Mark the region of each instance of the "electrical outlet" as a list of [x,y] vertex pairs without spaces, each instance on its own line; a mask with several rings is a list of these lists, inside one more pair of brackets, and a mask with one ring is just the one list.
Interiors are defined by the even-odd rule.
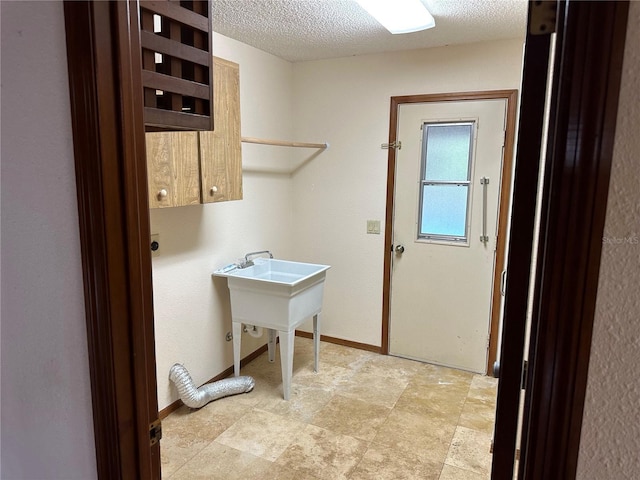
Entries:
[[160,255],[160,235],[158,234],[152,234],[150,238],[150,246],[152,253],[152,257],[156,257]]
[[378,220],[367,220],[367,234],[380,234],[380,226],[381,222]]

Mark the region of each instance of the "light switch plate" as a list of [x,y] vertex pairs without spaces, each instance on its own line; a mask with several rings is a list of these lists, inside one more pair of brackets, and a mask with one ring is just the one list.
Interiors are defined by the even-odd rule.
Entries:
[[381,222],[378,220],[367,220],[367,234],[380,234],[380,226]]

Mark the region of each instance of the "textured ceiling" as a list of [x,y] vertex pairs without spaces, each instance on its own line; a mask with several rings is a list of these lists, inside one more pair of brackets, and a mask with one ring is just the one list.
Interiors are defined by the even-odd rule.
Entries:
[[394,36],[378,23],[353,0],[212,0],[214,31],[293,62],[395,51],[523,37],[526,23],[527,0],[422,0],[435,18],[436,27],[425,31]]

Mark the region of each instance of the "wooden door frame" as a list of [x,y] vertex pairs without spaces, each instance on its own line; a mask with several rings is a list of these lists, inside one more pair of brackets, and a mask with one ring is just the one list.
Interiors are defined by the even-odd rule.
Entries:
[[[148,448],[148,422],[157,412],[151,278],[144,137],[136,53],[138,47],[136,2],[107,2],[95,1],[65,3],[65,13],[79,216],[98,479],[159,479],[158,449]],[[569,1],[564,21],[569,35],[578,40],[589,32],[604,44],[570,42],[562,58],[568,69],[563,70],[563,86],[596,76],[593,87],[573,96],[570,86],[555,99],[565,125],[581,126],[570,118],[573,113],[587,112],[574,118],[597,127],[599,143],[560,134],[554,138],[553,150],[558,159],[552,170],[577,186],[586,179],[592,187],[586,190],[596,209],[581,212],[587,248],[580,248],[550,264],[554,255],[572,245],[572,238],[564,238],[556,228],[567,214],[548,216],[555,227],[545,232],[543,272],[544,288],[539,293],[540,306],[573,305],[571,321],[540,324],[533,355],[537,362],[529,379],[532,413],[525,427],[527,443],[523,465],[538,466],[550,475],[529,478],[573,478],[578,451],[591,332],[610,165],[626,20],[626,3]],[[582,293],[574,285],[567,296],[558,299],[563,272],[572,271],[577,260],[587,267]],[[559,195],[547,204],[546,212],[568,205],[566,195]],[[575,158],[562,152],[580,152],[581,159],[597,161],[572,163]],[[568,68],[579,52],[584,63]],[[549,395],[542,386],[550,383],[555,387]],[[588,61],[593,50],[598,53],[598,61]],[[494,470],[493,478],[511,478]],[[605,62],[601,54],[609,55],[611,61]],[[540,319],[548,308],[538,310]],[[565,345],[573,348],[559,352]]]
[[[497,357],[498,336],[500,315],[501,294],[500,290],[501,272],[505,260],[509,205],[510,199],[517,112],[517,103],[518,91],[514,89],[465,92],[396,96],[391,97],[389,137],[390,144],[397,141],[398,110],[400,105],[409,104],[490,100],[506,100],[505,139],[501,169],[501,178],[495,264],[493,279],[489,341],[489,352],[487,361],[486,372],[490,372]],[[388,155],[385,231],[385,248],[383,282],[382,333],[382,354],[389,354],[389,340],[392,264],[393,222],[396,162],[396,149],[390,147]]]
[[[538,253],[534,287],[529,358],[526,380],[518,478],[572,479],[576,475],[593,324],[614,137],[628,12],[628,2],[584,2],[570,0],[550,3],[556,6],[556,39],[543,186]],[[537,178],[544,109],[540,102],[545,96],[542,79],[547,79],[548,63],[543,61],[550,44],[548,35],[538,35],[528,28],[525,55],[518,148],[514,186],[514,195],[501,358],[492,471],[492,478],[512,478],[523,368],[522,364],[533,227],[537,188],[531,178]]]
[[[546,93],[551,47],[551,34],[539,35],[531,33],[528,28],[525,44],[521,92],[516,164],[514,174],[510,237],[508,249],[507,276],[503,318],[501,356],[493,445],[492,479],[513,479],[513,474],[519,417],[523,359],[533,251],[541,148],[543,141]],[[529,9],[529,22],[532,13]]]
[[139,35],[137,2],[65,1],[64,8],[81,249],[98,479],[160,479],[159,445],[150,446],[149,426],[158,416],[155,365],[149,224]]
[[529,366],[527,375],[519,478],[575,478],[577,467],[599,276],[599,271],[614,143],[629,5],[627,1],[611,2],[558,1],[557,33],[550,121],[547,146],[538,259],[534,293]]

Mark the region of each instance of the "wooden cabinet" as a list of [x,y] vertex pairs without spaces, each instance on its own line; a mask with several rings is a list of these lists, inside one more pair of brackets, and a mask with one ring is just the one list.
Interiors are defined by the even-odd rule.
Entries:
[[149,208],[172,207],[242,199],[242,167],[240,121],[239,76],[239,65],[226,60],[215,58],[214,91],[214,109],[215,131],[165,132],[150,132],[146,134],[148,189],[149,188]]
[[201,199],[198,139],[198,132],[157,132],[146,134],[147,166],[147,171],[150,208],[170,207],[199,204]]
[[199,132],[200,142],[201,181],[203,188],[203,203],[242,199],[242,165],[240,121],[239,68],[238,64],[222,59],[214,57],[214,111],[215,127],[214,131]]

